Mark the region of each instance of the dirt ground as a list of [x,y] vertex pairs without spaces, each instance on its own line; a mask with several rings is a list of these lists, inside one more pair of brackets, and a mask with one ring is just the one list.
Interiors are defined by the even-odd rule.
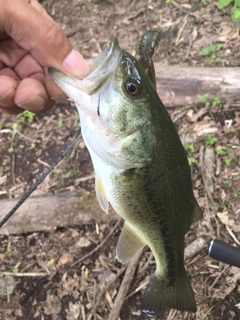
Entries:
[[[115,299],[121,284],[126,267],[116,261],[115,250],[122,223],[111,222],[106,224],[71,225],[48,232],[39,232],[16,235],[0,236],[0,320],[73,320],[108,319]],[[175,123],[181,138],[191,132],[205,130],[206,138],[203,142],[191,136],[184,142],[190,162],[195,195],[204,213],[204,219],[193,226],[186,237],[186,246],[195,240],[217,238],[235,246],[240,246],[240,227],[239,223],[240,205],[240,104],[232,106],[230,101],[219,101],[218,97],[213,101],[208,101],[207,92],[203,92],[198,105],[168,109],[173,119],[181,113],[181,118]],[[42,3],[54,19],[61,24],[73,45],[88,59],[103,51],[112,35],[118,36],[122,48],[134,54],[143,33],[150,28],[159,27],[166,33],[175,26],[195,2],[191,1],[129,0],[47,0]],[[79,119],[73,104],[69,102],[62,102],[46,114],[32,117],[26,114],[19,117],[10,116],[0,113],[0,199],[21,197],[76,137],[80,130]],[[182,21],[168,39],[162,43],[154,59],[164,65],[214,67],[240,67],[239,30],[231,21],[230,9],[218,10],[217,1],[210,1],[204,7],[203,2]],[[240,270],[207,257],[205,248],[186,261],[186,268],[190,276],[197,303],[197,313],[193,315],[174,311],[169,312],[164,319],[231,320],[240,319]],[[40,195],[78,189],[93,192],[95,182],[92,178],[79,182],[79,178],[92,175],[93,170],[91,161],[83,141],[81,139],[33,194]],[[126,298],[118,318],[124,320],[145,319],[139,312],[145,285],[155,268],[155,261],[147,248],[140,258]],[[192,123],[193,117],[203,108],[207,108],[207,112]],[[100,249],[91,253],[98,244]],[[110,237],[107,236],[116,225]]]

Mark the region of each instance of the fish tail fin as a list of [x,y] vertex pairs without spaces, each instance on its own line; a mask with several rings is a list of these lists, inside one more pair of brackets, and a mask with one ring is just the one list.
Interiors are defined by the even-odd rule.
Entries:
[[176,309],[181,311],[185,311],[196,312],[196,304],[193,291],[187,274],[185,269],[181,277],[173,279],[160,279],[157,275],[153,275],[150,280],[143,297],[142,308],[142,312],[146,313],[149,317],[156,317],[163,316],[165,312],[171,309]]

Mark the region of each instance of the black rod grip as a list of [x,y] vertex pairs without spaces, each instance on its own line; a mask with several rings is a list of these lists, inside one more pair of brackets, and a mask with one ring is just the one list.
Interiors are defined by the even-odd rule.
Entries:
[[223,262],[228,264],[232,266],[235,266],[240,268],[240,248],[237,248],[230,245],[224,242],[214,239],[213,239],[208,243],[207,250],[207,254],[212,258]]

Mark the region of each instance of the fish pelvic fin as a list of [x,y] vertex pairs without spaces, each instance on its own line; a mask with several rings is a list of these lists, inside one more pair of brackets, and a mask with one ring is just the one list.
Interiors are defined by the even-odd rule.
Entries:
[[203,214],[201,209],[198,204],[196,200],[195,201],[194,210],[192,223],[194,223],[203,218]]
[[95,178],[95,186],[96,196],[101,207],[103,211],[108,212],[108,207],[109,205],[107,197],[104,186],[100,178],[96,175]]
[[145,292],[143,297],[142,308],[142,312],[143,312],[150,317],[160,317],[164,315],[167,310],[172,309],[176,309],[182,311],[196,312],[196,304],[193,291],[188,277],[185,269],[182,277],[174,279],[160,279],[154,274],[151,278]]
[[117,260],[123,264],[126,264],[129,260],[143,248],[146,244],[136,232],[132,229],[130,224],[126,221],[125,220],[124,226],[119,238],[116,250]]

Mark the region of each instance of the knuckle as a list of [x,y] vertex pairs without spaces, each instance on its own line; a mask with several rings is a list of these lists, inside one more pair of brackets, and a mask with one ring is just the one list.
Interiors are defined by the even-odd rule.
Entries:
[[62,28],[59,24],[55,23],[49,23],[46,30],[46,36],[45,40],[46,46],[54,46],[56,52],[63,47],[66,39],[65,36],[64,32]]

